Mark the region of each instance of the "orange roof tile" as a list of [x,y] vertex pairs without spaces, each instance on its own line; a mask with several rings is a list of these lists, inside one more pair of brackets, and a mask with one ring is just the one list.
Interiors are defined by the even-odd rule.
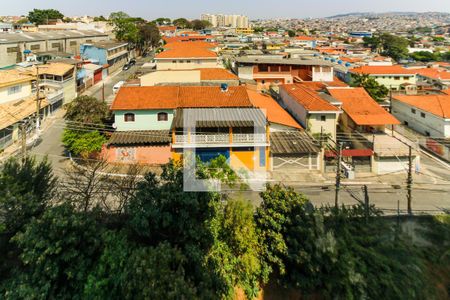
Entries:
[[194,41],[198,40],[198,41],[202,40],[211,39],[213,38],[213,36],[207,35],[200,35],[198,36],[181,36],[169,37],[165,37],[163,38],[167,43],[176,42]]
[[305,86],[298,84],[289,84],[285,85],[281,85],[279,89],[283,89],[293,98],[308,111],[339,111],[339,109],[320,97],[317,92]]
[[348,70],[352,73],[364,74],[377,75],[403,75],[405,74],[412,75],[417,73],[417,70],[413,70],[407,69],[399,65],[396,65],[392,66],[363,66],[356,68],[355,68]]
[[342,102],[342,108],[347,115],[358,125],[374,125],[372,126],[384,125],[401,124],[398,120],[384,109],[368,94],[364,88],[360,87],[361,88],[332,88],[328,89],[331,96]]
[[217,47],[217,43],[208,42],[202,41],[188,41],[184,42],[179,41],[175,42],[168,43],[163,47],[166,49],[171,49],[182,48],[191,47],[208,49],[212,49],[216,47]]
[[202,69],[198,69],[201,73],[201,80],[237,80],[240,78],[234,74],[225,69],[219,68],[200,68]]
[[157,28],[161,31],[176,31],[177,29],[177,27],[175,26],[160,26]]
[[116,96],[112,105],[111,110],[137,110],[160,109],[191,108],[226,107],[251,107],[253,106],[249,99],[245,86],[229,87],[227,92],[221,91],[220,87],[192,86],[151,86],[149,87],[122,87]]
[[426,77],[435,79],[450,80],[450,72],[433,68],[425,68],[423,69],[418,69],[417,72],[420,75]]
[[209,50],[203,48],[189,47],[181,47],[179,48],[169,49],[160,53],[156,55],[155,59],[161,59],[182,58],[214,58],[218,57],[216,53]]
[[334,77],[334,81],[330,82],[320,82],[306,81],[295,83],[298,85],[302,85],[307,87],[315,91],[320,91],[325,89],[328,87],[348,87],[348,85],[344,82],[340,80],[336,77]]
[[284,125],[295,128],[300,129],[302,128],[287,111],[284,110],[271,96],[262,94],[256,91],[248,90],[247,91],[250,99],[254,106],[266,110],[267,118],[269,122]]
[[306,36],[296,36],[295,38],[296,40],[307,41],[312,41],[317,40],[317,38]]
[[437,95],[418,95],[410,96],[404,95],[394,96],[394,99],[405,103],[427,112],[431,113],[437,116],[444,118],[450,118],[450,95],[441,95],[435,94]]

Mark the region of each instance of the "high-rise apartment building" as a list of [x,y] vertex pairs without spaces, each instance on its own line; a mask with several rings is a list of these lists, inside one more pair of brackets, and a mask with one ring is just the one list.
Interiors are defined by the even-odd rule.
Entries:
[[221,27],[242,28],[248,28],[249,26],[249,20],[247,16],[239,15],[233,15],[213,14],[202,14],[201,16],[201,20],[205,20],[211,23],[213,27]]

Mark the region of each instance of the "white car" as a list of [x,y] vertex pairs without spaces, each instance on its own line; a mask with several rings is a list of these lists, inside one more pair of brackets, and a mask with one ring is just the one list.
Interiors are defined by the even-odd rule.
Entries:
[[113,88],[113,93],[117,93],[122,86],[124,85],[125,81],[120,81],[114,85]]

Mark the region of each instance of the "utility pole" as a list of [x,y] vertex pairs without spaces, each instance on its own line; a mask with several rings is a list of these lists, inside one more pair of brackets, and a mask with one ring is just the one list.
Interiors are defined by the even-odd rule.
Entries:
[[369,219],[370,210],[369,209],[369,197],[367,184],[363,186],[364,195],[364,199],[365,213],[366,223],[368,223]]
[[335,189],[335,208],[338,209],[339,205],[339,194],[341,182],[341,170],[342,150],[342,143],[339,143],[338,147],[337,158],[336,178]]
[[412,215],[412,206],[411,208],[412,200],[412,185],[413,181],[412,172],[412,163],[413,165],[412,158],[412,147],[413,146],[409,145],[409,164],[408,169],[407,188],[407,204],[408,214],[411,215]]
[[102,89],[102,99],[104,103],[105,100],[105,85],[103,82]]
[[21,122],[20,126],[21,134],[21,145],[22,161],[25,162],[27,153],[25,152],[27,151],[26,146],[26,137],[27,123],[27,119],[25,119]]
[[36,65],[37,74],[36,87],[36,132],[39,132],[40,128],[40,109],[41,105],[40,92],[40,80],[39,67],[40,66]]

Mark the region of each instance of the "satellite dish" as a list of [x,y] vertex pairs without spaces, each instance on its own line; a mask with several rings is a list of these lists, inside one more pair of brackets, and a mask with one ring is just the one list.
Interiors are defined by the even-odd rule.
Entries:
[[112,126],[113,129],[117,129],[117,127],[116,123],[113,123]]

